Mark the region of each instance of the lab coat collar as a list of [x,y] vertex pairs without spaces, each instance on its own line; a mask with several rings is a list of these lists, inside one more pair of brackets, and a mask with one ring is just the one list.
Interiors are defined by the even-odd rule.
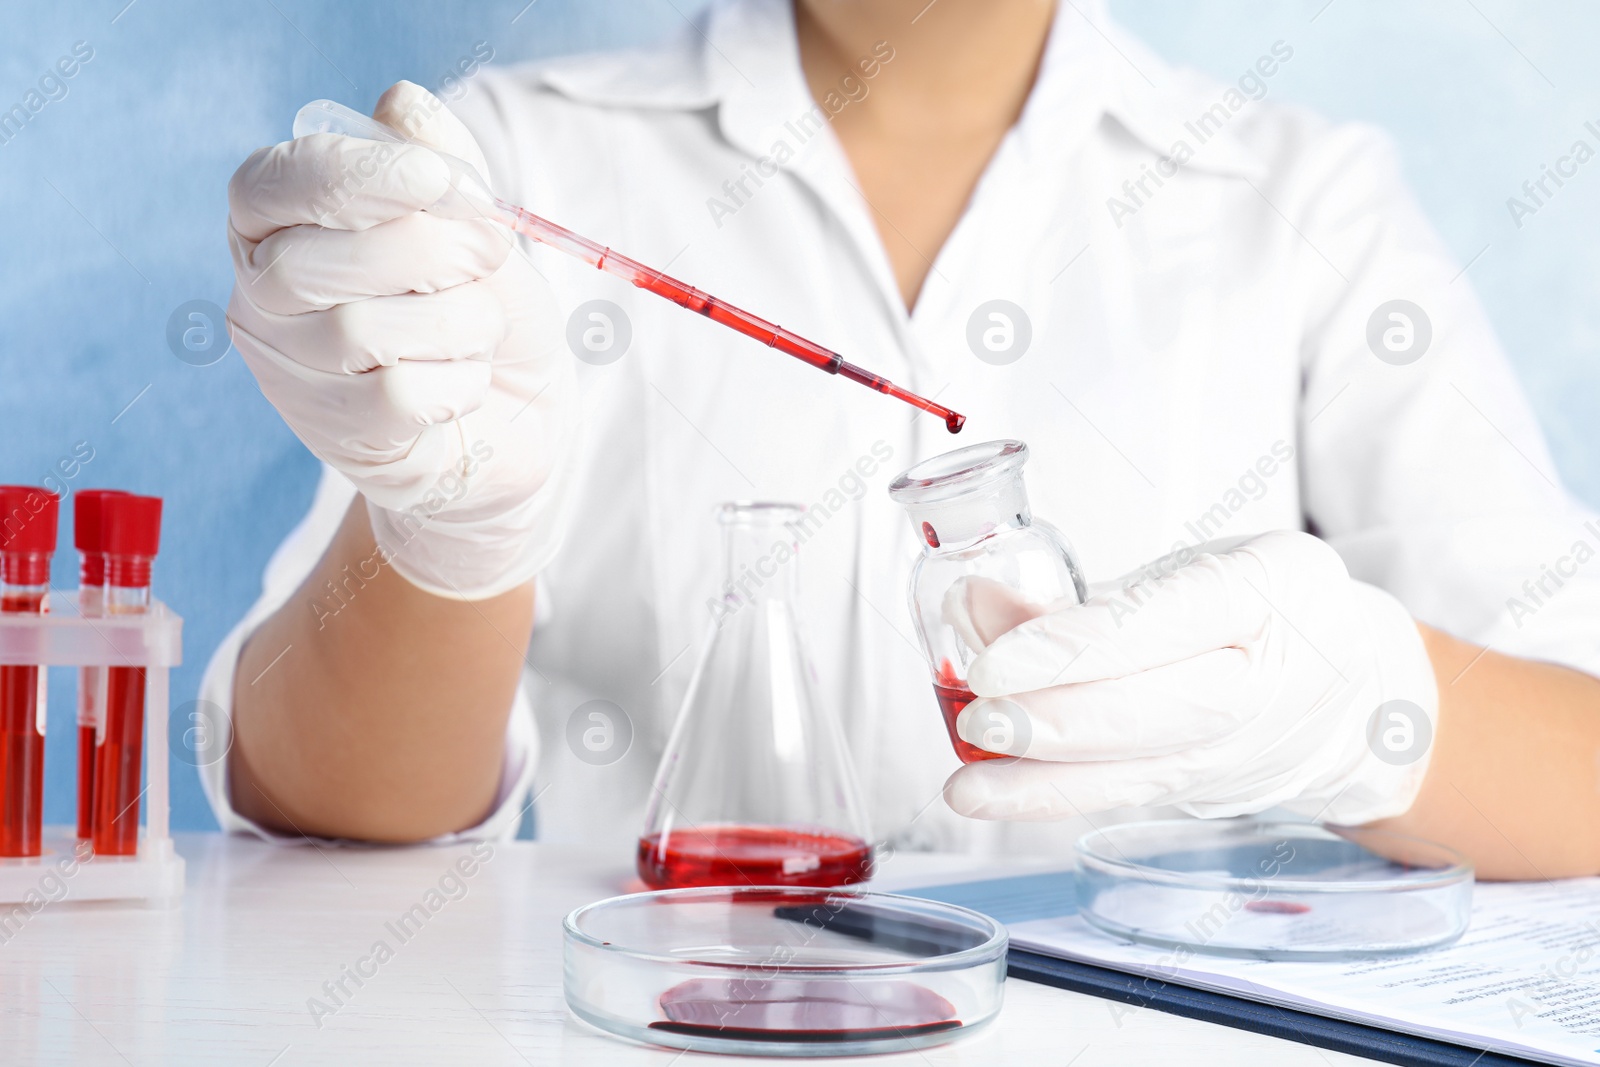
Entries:
[[[1167,66],[1139,42],[1124,34],[1117,44],[1139,68],[1130,66],[1115,79],[1107,95],[1106,112],[1135,138],[1163,157],[1183,158],[1184,169],[1249,179],[1262,179],[1268,171],[1264,161],[1227,125],[1217,126],[1215,115],[1233,116],[1224,99],[1231,89]],[[1155,81],[1155,86],[1143,81],[1145,76]],[[1233,90],[1240,101],[1246,99]]]
[[1177,154],[1179,142],[1187,146],[1188,168],[1210,173],[1255,178],[1265,174],[1265,165],[1228,126],[1206,131],[1203,142],[1192,125],[1218,101],[1224,88],[1170,65],[1109,18],[1104,0],[1060,0],[1032,94],[1017,126],[1026,132],[1035,119],[1058,124],[1064,116],[1080,115],[1078,122],[1108,118],[1144,145],[1163,156]]
[[713,106],[721,99],[721,86],[706,58],[706,25],[714,11],[704,11],[661,42],[645,47],[560,57],[542,62],[537,69],[538,80],[570,99],[599,106],[669,110],[697,110]]
[[[699,13],[667,41],[652,47],[550,62],[540,71],[546,84],[573,99],[602,106],[695,110],[717,106],[719,126],[729,142],[758,158],[769,156],[777,142],[791,140],[785,130],[816,109],[798,59],[791,0],[724,0]],[[1181,141],[1193,155],[1187,167],[1213,173],[1259,178],[1266,170],[1261,160],[1226,126],[1200,141],[1196,121],[1219,103],[1225,88],[1172,67],[1109,19],[1104,0],[1060,0],[1034,88],[1017,127],[1025,134],[1060,151],[1070,150],[1097,121],[1107,116],[1148,147],[1163,155],[1174,153]]]
[[847,161],[828,127],[827,115],[812,98],[800,65],[791,0],[719,0],[689,20],[678,32],[656,47],[599,57],[580,57],[547,65],[540,71],[544,83],[574,100],[600,106],[653,109],[714,110],[719,129],[729,144],[750,156],[796,172],[836,209],[859,239],[873,234],[870,219],[857,204],[853,210],[837,188],[819,177],[850,173]]
[[[720,0],[685,21],[685,25],[654,46],[598,54],[563,57],[540,65],[539,76],[545,84],[574,100],[599,106],[672,110],[696,110],[733,104],[743,115],[756,113],[753,103],[796,102],[810,99],[802,79],[797,85],[803,97],[794,96],[799,65],[792,14],[788,0]],[[742,137],[729,138],[749,150]],[[734,132],[742,132],[741,124],[734,123]]]

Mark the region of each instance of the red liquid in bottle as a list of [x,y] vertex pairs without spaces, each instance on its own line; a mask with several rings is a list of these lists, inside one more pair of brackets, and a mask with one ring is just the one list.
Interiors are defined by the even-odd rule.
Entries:
[[[38,729],[41,667],[12,665],[0,667],[0,856],[37,856],[41,854],[42,802],[44,739]],[[41,595],[0,597],[0,613],[40,614],[43,606]]]
[[864,989],[852,983],[805,979],[750,979],[692,979],[663,992],[659,1003],[666,1020],[650,1023],[651,1028],[676,1033],[750,1041],[837,1043],[878,1038],[905,1038],[960,1027],[953,1005],[939,994],[907,980],[876,984]]
[[94,811],[92,841],[96,855],[133,855],[137,853],[141,766],[145,703],[145,672],[143,668],[111,667],[107,669],[107,693],[104,736],[96,754],[93,797]]
[[962,710],[976,697],[972,691],[957,681],[953,668],[948,661],[944,661],[939,672],[939,680],[934,683],[934,688],[950,741],[959,759],[966,764],[993,759],[1006,758],[1005,753],[995,753],[977,747],[963,740],[957,732],[957,720]]
[[738,825],[712,825],[643,836],[638,843],[637,870],[642,880],[653,888],[761,885],[829,887],[864,881],[871,877],[873,866],[872,846],[858,837],[826,831],[816,832],[776,826]]

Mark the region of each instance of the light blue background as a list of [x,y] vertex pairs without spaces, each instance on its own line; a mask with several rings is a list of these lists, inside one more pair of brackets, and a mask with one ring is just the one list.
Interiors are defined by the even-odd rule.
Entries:
[[[701,6],[688,0],[497,0],[471,3],[154,0],[34,1],[10,5],[0,65],[0,111],[19,100],[76,40],[88,41],[96,55],[0,154],[0,482],[38,482],[82,440],[95,454],[69,486],[116,486],[165,496],[169,508],[157,592],[186,618],[186,665],[174,675],[174,702],[193,700],[208,652],[254,597],[263,562],[309,501],[317,466],[260,396],[236,353],[207,368],[181,363],[166,346],[166,321],[176,306],[197,297],[225,306],[232,279],[224,237],[227,177],[251,150],[284,137],[296,107],[320,96],[368,109],[385,86],[404,76],[432,87],[482,40],[501,62],[652,39]],[[1509,0],[1247,2],[1242,0],[1122,0],[1113,11],[1167,57],[1232,80],[1280,38],[1296,53],[1271,84],[1271,98],[1385,126],[1397,141],[1421,201],[1463,263],[1501,333],[1550,436],[1561,470],[1580,496],[1600,506],[1600,361],[1596,361],[1600,160],[1593,161],[1518,231],[1504,202],[1581,136],[1600,147],[1583,122],[1600,118],[1600,77],[1591,52],[1600,35],[1600,8],[1577,3],[1518,5]],[[52,823],[73,818],[73,751],[67,677],[53,700],[46,815]],[[213,827],[192,767],[176,763],[172,797],[177,828]],[[54,572],[57,585],[76,585],[69,551]]]

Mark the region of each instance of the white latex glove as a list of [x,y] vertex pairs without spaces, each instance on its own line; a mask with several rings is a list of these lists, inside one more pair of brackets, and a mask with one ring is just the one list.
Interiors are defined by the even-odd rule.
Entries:
[[329,134],[308,136],[256,151],[229,183],[229,234],[237,280],[227,316],[233,340],[266,396],[309,450],[350,479],[365,498],[375,538],[396,571],[427,592],[455,599],[487,598],[529,581],[558,547],[564,462],[572,434],[573,374],[552,292],[502,228],[486,220],[456,221],[423,212],[447,190],[448,170],[427,144],[489,173],[481,150],[463,124],[424,88],[402,80],[382,95],[372,117],[412,136],[412,145],[389,144]]
[[[946,782],[945,799],[960,814],[987,819],[1055,820],[1125,806],[1173,805],[1202,818],[1241,815],[1279,805],[1318,821],[1352,826],[1403,813],[1415,798],[1427,766],[1439,699],[1434,674],[1416,624],[1392,595],[1351,579],[1335,550],[1309,534],[1275,531],[1211,553],[1201,549],[1180,566],[1169,557],[1080,604],[1022,612],[1037,616],[1018,624],[1017,596],[994,582],[966,579],[947,598],[946,613],[981,651],[968,670],[968,685],[978,696],[957,720],[958,734],[971,743],[994,750],[995,737],[1015,737],[1007,754],[1026,757],[965,765]],[[1373,725],[1379,707],[1397,699],[1416,706],[1410,733],[1391,704]]]

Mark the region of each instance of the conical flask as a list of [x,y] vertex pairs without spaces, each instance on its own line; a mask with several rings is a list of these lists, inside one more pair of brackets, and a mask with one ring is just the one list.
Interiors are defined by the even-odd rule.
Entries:
[[798,610],[798,530],[804,509],[787,503],[724,504],[716,511],[724,542],[725,583],[712,601],[711,631],[658,768],[637,856],[638,875],[652,887],[743,885],[831,886],[867,880],[872,872],[872,849],[855,776],[837,717],[817,702],[813,668],[806,654]]

